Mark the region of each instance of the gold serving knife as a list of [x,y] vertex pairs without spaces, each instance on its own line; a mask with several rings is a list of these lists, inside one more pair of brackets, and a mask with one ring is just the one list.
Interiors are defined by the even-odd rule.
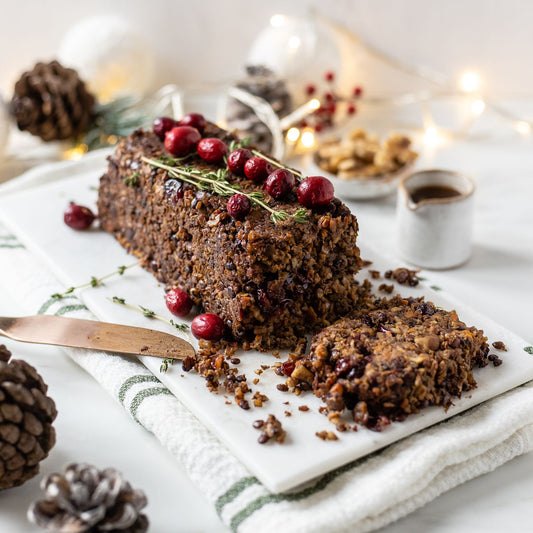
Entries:
[[5,336],[16,341],[41,344],[46,344],[105,351],[123,354],[144,355],[172,359],[182,359],[186,357],[195,355],[195,350],[191,344],[176,336],[156,330],[96,321],[49,315],[39,315],[26,317],[0,317],[0,336]]

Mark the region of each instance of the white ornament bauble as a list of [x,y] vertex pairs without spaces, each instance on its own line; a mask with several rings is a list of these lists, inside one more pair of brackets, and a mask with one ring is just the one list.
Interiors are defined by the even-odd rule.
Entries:
[[2,158],[7,144],[9,132],[10,123],[10,119],[7,107],[4,102],[0,95],[0,161]]
[[334,40],[326,29],[310,17],[300,17],[277,14],[271,17],[269,25],[260,32],[252,44],[247,59],[249,65],[264,65],[280,76],[289,80],[308,79],[312,78],[315,73],[322,75],[327,70],[337,71],[341,68],[339,51]]
[[141,96],[149,89],[154,73],[154,58],[152,50],[147,46],[141,33],[119,17],[106,15],[88,18],[73,26],[64,37],[58,53],[59,60],[63,65],[76,69],[91,91],[102,101],[110,100],[120,95],[128,94]]

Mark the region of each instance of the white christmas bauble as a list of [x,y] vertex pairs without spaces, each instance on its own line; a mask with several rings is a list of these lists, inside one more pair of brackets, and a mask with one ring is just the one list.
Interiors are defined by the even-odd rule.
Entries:
[[6,106],[1,96],[0,97],[0,160],[2,159],[7,143],[9,131],[9,124],[10,126],[9,118],[9,114]]
[[83,20],[71,28],[64,37],[58,53],[59,60],[63,65],[76,69],[91,91],[102,101],[109,100],[122,94],[144,95],[152,82],[154,71],[154,59],[152,50],[146,44],[140,32],[119,17],[106,15],[93,17]]
[[269,25],[260,32],[252,44],[247,58],[248,64],[263,65],[269,68],[280,76],[289,80],[302,79],[312,79],[314,74],[322,75],[327,70],[336,71],[340,70],[340,55],[334,40],[325,28],[311,17],[300,17],[277,14],[271,17]]

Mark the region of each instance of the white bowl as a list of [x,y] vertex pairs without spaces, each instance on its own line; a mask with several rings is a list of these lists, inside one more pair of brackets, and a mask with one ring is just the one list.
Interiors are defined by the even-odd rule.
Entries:
[[352,200],[364,200],[382,197],[389,195],[397,190],[398,184],[401,179],[412,171],[415,161],[408,163],[396,171],[383,175],[371,177],[364,176],[355,178],[345,179],[340,179],[336,175],[326,171],[316,164],[312,155],[307,162],[306,169],[308,175],[321,175],[329,179],[334,186],[336,196],[341,199]]

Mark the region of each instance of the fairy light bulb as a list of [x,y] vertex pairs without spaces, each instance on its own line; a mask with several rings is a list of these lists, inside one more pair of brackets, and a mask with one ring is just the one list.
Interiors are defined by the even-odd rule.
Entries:
[[472,71],[466,71],[460,76],[459,84],[461,88],[464,92],[473,92],[478,90],[481,84],[481,80],[478,74]]
[[270,19],[270,25],[274,27],[282,27],[286,22],[286,18],[284,15],[280,14],[274,14]]
[[306,131],[302,133],[301,138],[301,144],[306,148],[310,148],[314,146],[315,142],[315,137],[312,131]]
[[471,107],[471,112],[475,115],[480,115],[484,112],[486,105],[484,101],[480,99],[477,99],[472,102]]
[[321,104],[319,99],[315,98],[309,101],[309,106],[311,110],[315,110],[319,108],[320,108]]
[[425,130],[423,137],[423,142],[426,146],[431,147],[435,147],[441,144],[442,140],[436,127],[434,126],[428,126]]
[[64,151],[63,154],[63,158],[67,160],[79,160],[88,150],[88,145],[81,143],[74,147]]
[[528,122],[524,121],[517,121],[514,126],[516,130],[517,131],[521,134],[523,135],[527,135],[531,133],[531,126]]
[[300,136],[300,132],[298,128],[292,127],[287,132],[286,137],[289,142],[296,142]]
[[291,50],[295,50],[299,48],[301,44],[301,39],[297,36],[294,35],[290,37],[288,41],[288,45]]

